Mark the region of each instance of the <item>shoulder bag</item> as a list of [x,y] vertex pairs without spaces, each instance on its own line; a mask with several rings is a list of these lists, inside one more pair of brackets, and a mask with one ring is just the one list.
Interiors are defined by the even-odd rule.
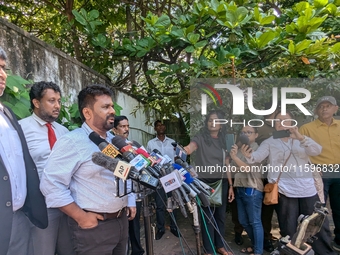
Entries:
[[286,164],[291,155],[292,152],[291,151],[288,157],[284,163],[282,167],[279,175],[275,183],[267,183],[264,187],[264,196],[263,203],[266,205],[271,205],[278,204],[278,183],[280,179],[282,173],[282,169]]
[[[222,189],[223,175],[223,171],[221,179],[215,182],[208,184],[214,191],[213,194],[212,192],[208,198],[210,205],[211,206],[217,207],[222,205]],[[223,166],[225,166],[225,152],[222,148],[223,154]]]

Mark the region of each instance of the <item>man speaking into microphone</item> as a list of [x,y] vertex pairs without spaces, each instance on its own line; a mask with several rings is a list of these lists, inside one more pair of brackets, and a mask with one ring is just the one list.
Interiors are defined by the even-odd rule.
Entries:
[[92,162],[92,153],[100,151],[99,146],[90,140],[89,136],[93,131],[110,143],[113,135],[108,131],[113,128],[115,112],[113,108],[112,91],[103,85],[93,85],[85,88],[78,94],[78,107],[83,123],[81,127],[66,134],[56,141],[42,176],[40,188],[45,196],[48,207],[57,208],[69,216],[68,220],[74,240],[74,246],[78,255],[108,254],[117,255],[126,255],[126,247],[128,239],[128,218],[133,219],[136,213],[135,196],[131,194],[120,198],[116,196],[116,188],[115,177],[111,171]]

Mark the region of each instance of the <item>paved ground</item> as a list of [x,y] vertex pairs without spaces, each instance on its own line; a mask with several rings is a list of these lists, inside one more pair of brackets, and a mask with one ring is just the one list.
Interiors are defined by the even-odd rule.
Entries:
[[[164,236],[159,240],[153,240],[153,255],[179,255],[183,254],[188,255],[197,255],[196,242],[195,234],[192,227],[192,216],[190,215],[186,219],[178,212],[177,223],[184,238],[178,238],[173,235],[170,231],[168,225]],[[236,245],[233,240],[234,238],[233,224],[231,220],[231,214],[227,212],[226,223],[226,230],[225,239],[230,249],[235,255],[245,254],[240,252],[241,248],[246,247],[250,245],[250,241],[247,237],[245,231],[243,234],[244,244],[241,246]],[[278,226],[275,215],[273,218],[273,226],[272,233],[274,237],[280,238]],[[142,244],[145,246],[143,219],[141,218],[141,227]],[[333,221],[329,215],[329,219],[331,224],[331,229],[333,229]],[[152,222],[155,222],[155,216],[152,217]],[[264,252],[264,255],[269,255],[269,252]],[[201,249],[201,254],[204,254],[203,249]],[[170,221],[167,219],[167,223]],[[146,255],[152,255],[150,254],[145,254]]]

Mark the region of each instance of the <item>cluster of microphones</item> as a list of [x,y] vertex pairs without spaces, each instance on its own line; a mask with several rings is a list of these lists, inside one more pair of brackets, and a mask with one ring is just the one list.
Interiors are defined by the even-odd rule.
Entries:
[[[149,153],[138,142],[132,141],[132,145],[127,143],[125,139],[119,136],[115,136],[112,140],[112,144],[108,142],[93,131],[89,136],[90,140],[98,146],[101,152],[95,152],[92,156],[92,161],[96,164],[105,168],[113,172],[114,176],[124,181],[130,179],[152,190],[163,188],[167,194],[171,194],[168,199],[167,204],[168,210],[179,208],[184,217],[187,217],[186,207],[191,214],[194,210],[191,202],[199,198],[203,207],[210,206],[208,198],[214,190],[208,185],[196,178],[197,175],[193,168],[185,161],[179,157],[172,164],[172,159],[167,155],[163,155],[156,149]],[[119,184],[116,188],[119,189]]]

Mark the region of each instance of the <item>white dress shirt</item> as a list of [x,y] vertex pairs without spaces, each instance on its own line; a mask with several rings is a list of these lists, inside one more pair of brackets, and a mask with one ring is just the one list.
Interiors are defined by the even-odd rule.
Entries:
[[156,149],[160,151],[162,155],[167,155],[172,159],[172,163],[174,162],[175,154],[174,146],[170,143],[176,142],[174,140],[166,136],[165,135],[165,139],[162,142],[158,137],[154,137],[156,138],[150,140],[147,145],[147,150],[149,153]]
[[300,141],[290,138],[287,143],[279,139],[274,139],[271,137],[261,143],[261,144],[257,150],[253,152],[251,158],[246,160],[250,163],[261,162],[268,157],[268,163],[267,167],[268,171],[268,179],[270,183],[275,182],[280,174],[281,168],[291,152],[292,152],[286,164],[282,169],[283,170],[278,184],[279,188],[279,192],[288,197],[297,198],[314,196],[317,192],[314,183],[313,174],[309,166],[309,156],[315,156],[321,153],[322,147],[309,137],[306,137],[305,143],[300,143]]
[[[32,115],[19,121],[24,133],[27,143],[30,154],[37,167],[38,174],[40,179],[48,158],[51,152],[50,145],[48,139],[48,130],[46,124],[47,122],[38,117],[34,112]],[[68,129],[56,122],[52,122],[52,127],[55,133],[57,140],[64,134],[68,132]]]
[[[100,151],[98,146],[89,139],[89,135],[93,130],[84,122],[82,127],[69,132],[61,137],[55,144],[48,160],[41,179],[40,188],[46,199],[47,206],[53,208],[57,208],[65,206],[73,202],[75,202],[80,208],[95,212],[110,213],[116,212],[127,206],[135,206],[135,197],[132,193],[121,198],[117,197],[115,178],[111,171],[95,164],[92,160],[92,153]],[[108,131],[106,140],[109,142],[113,137]]]
[[13,211],[16,211],[21,208],[24,204],[27,195],[26,176],[25,164],[23,156],[23,152],[21,142],[18,134],[5,114],[4,115],[2,104],[0,110],[0,154],[9,175],[11,186]]

